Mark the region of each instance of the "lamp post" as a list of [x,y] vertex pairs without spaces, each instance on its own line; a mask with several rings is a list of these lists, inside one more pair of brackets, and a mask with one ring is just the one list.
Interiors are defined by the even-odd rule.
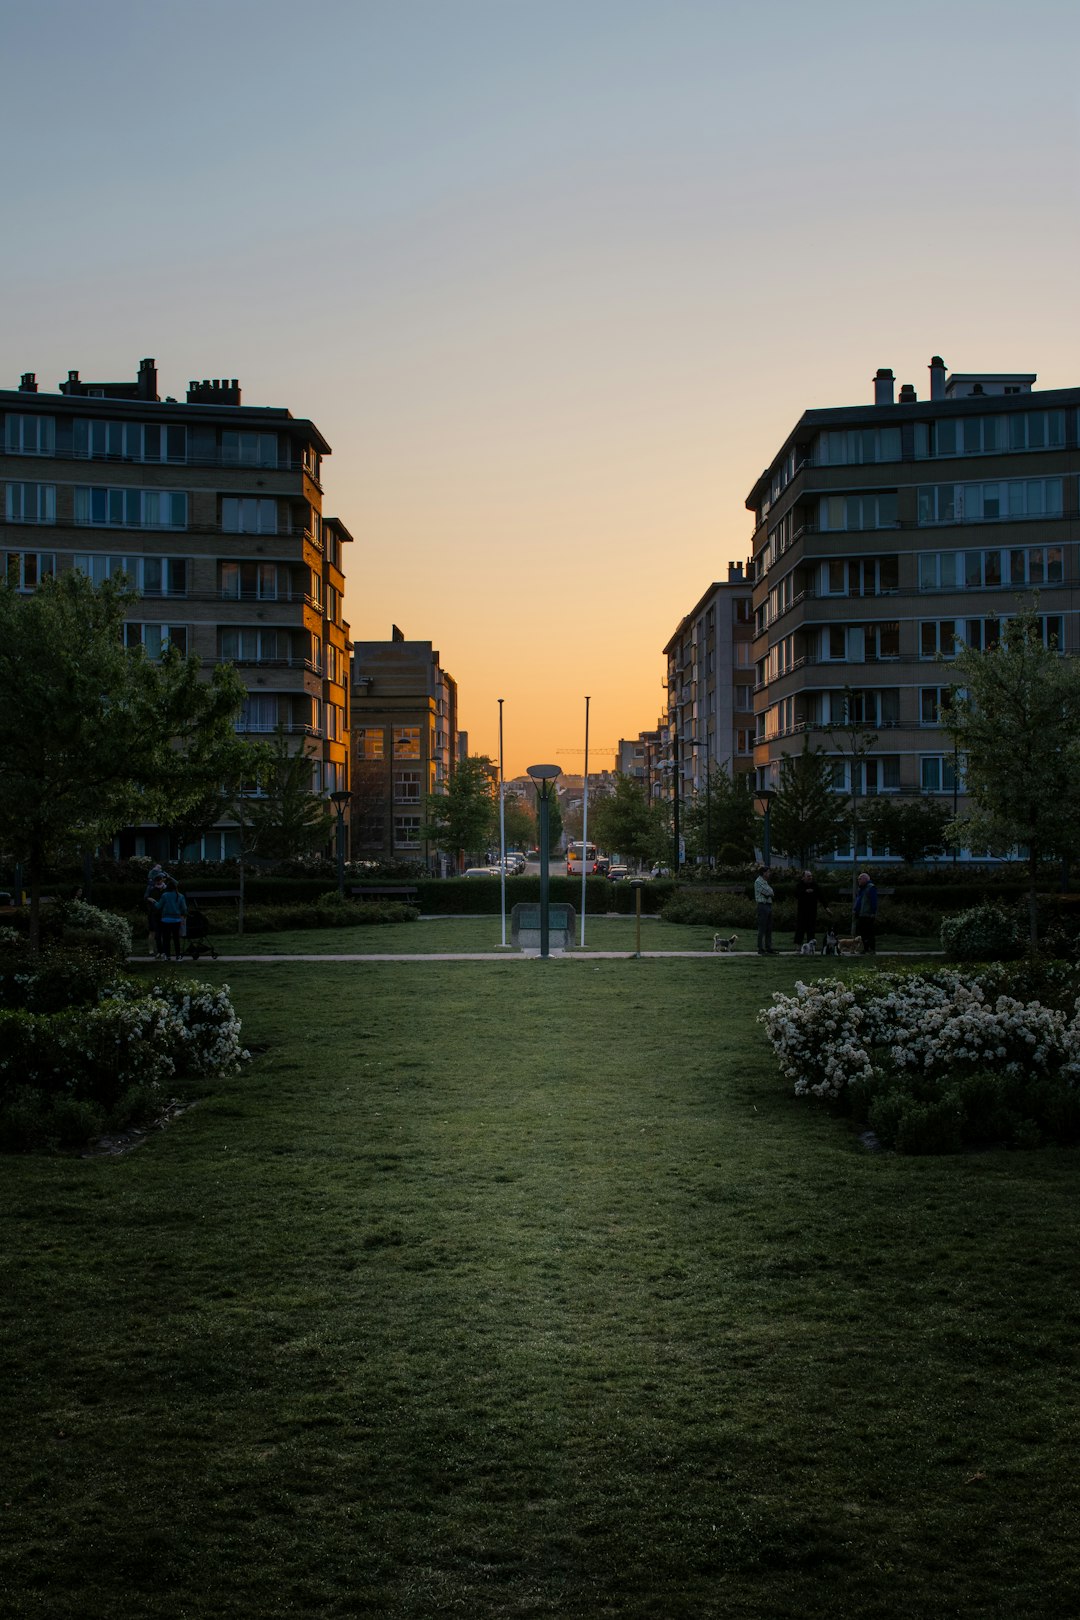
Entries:
[[681,770],[680,751],[680,741],[677,719],[672,728],[673,801],[673,853],[672,874],[677,880],[680,876],[681,860],[680,802],[680,774]]
[[704,738],[689,738],[690,745],[695,749],[704,748],[705,754],[706,825],[706,844],[707,864],[710,869],[713,864],[713,856],[711,844],[711,778],[709,739],[707,733]]
[[763,830],[762,863],[767,869],[771,864],[771,843],[770,812],[771,802],[775,795],[775,790],[766,788],[758,790],[755,794],[755,798],[763,807]]
[[539,812],[540,868],[540,956],[543,960],[549,957],[549,806],[554,779],[560,774],[560,767],[550,764],[540,764],[527,767],[527,773],[533,781],[536,788]]
[[329,797],[335,808],[337,815],[336,842],[338,888],[339,898],[344,900],[345,834],[344,812],[351,798],[349,790],[340,789],[330,793]]

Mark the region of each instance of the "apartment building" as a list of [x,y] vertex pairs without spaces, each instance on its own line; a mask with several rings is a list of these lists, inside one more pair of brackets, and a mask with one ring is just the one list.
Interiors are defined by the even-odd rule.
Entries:
[[[754,758],[760,787],[776,786],[782,755],[802,749],[804,738],[835,756],[835,785],[846,792],[941,795],[963,808],[952,744],[937,722],[952,692],[948,662],[960,646],[991,647],[1010,614],[1035,605],[1045,640],[1069,655],[1080,651],[1080,511],[1078,507],[1080,388],[1035,391],[1036,374],[949,373],[939,355],[930,361],[928,392],[921,400],[911,384],[896,391],[891,369],[876,372],[873,403],[804,412],[746,499],[753,518],[752,558],[755,712]],[[878,739],[865,760],[844,758],[829,730],[850,716]]]
[[423,837],[425,796],[445,791],[466,739],[458,729],[458,685],[442,665],[439,653],[430,641],[409,641],[395,624],[390,641],[355,642],[352,661],[353,772],[352,783],[352,851],[354,859],[421,861],[432,869],[436,856]]
[[668,704],[662,760],[670,775],[677,761],[679,797],[682,801],[704,789],[707,772],[719,766],[733,773],[754,769],[754,666],[752,592],[750,581],[741,562],[730,562],[726,582],[713,582],[682,621],[664,647]]
[[[283,729],[296,749],[310,753],[315,792],[346,788],[349,780],[348,627],[343,617],[344,547],[352,538],[340,519],[323,516],[322,460],[331,449],[315,425],[283,408],[243,406],[237,380],[191,381],[184,400],[159,398],[156,362],[144,359],[133,382],[88,383],[72,370],[54,393],[40,391],[34,373],[23,374],[18,390],[0,391],[3,567],[12,586],[29,592],[46,576],[77,568],[97,582],[122,573],[139,596],[124,625],[126,640],[156,659],[169,647],[198,655],[207,669],[219,662],[234,663],[249,693],[237,730],[262,738]],[[116,853],[168,855],[155,828],[128,829],[117,841]],[[222,826],[185,854],[219,859],[237,852],[236,830]]]

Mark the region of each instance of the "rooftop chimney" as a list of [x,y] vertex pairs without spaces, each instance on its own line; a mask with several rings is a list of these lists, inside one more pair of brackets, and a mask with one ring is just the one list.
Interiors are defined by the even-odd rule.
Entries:
[[190,381],[187,392],[187,403],[234,406],[239,407],[241,403],[241,391],[237,379],[220,378],[212,380],[207,379]]
[[728,566],[728,583],[742,583],[744,578],[743,573],[743,562],[729,561]]
[[28,372],[21,375],[19,390],[23,392],[34,393],[38,392],[38,386],[35,373]]
[[930,401],[944,400],[946,396],[946,368],[943,359],[936,355],[931,358],[929,367],[930,375]]
[[894,401],[894,375],[891,368],[879,368],[874,379],[874,405],[892,405]]
[[910,404],[917,402],[917,394],[912,384],[906,384],[901,386],[899,401],[902,404]]
[[138,395],[139,399],[157,402],[158,398],[158,384],[156,364],[154,358],[145,358],[140,363],[137,382]]

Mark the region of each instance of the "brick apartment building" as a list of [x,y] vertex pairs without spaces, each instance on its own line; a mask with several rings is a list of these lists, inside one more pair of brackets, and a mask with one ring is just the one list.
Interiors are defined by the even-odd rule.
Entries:
[[[343,618],[344,547],[352,538],[339,519],[323,516],[322,461],[331,449],[315,425],[283,408],[243,407],[237,380],[192,381],[183,400],[159,398],[156,362],[145,359],[134,382],[85,383],[74,370],[53,394],[40,392],[34,374],[23,375],[18,390],[0,391],[3,500],[1,549],[7,578],[18,590],[33,590],[43,577],[76,567],[98,582],[123,572],[140,597],[125,623],[125,638],[157,658],[168,646],[199,656],[205,666],[233,662],[249,693],[238,731],[264,737],[282,728],[296,748],[311,754],[313,788],[320,793],[349,786],[348,627]],[[166,853],[156,828],[136,828],[117,839],[117,854]],[[236,854],[236,830],[222,825],[186,854],[214,858]]]

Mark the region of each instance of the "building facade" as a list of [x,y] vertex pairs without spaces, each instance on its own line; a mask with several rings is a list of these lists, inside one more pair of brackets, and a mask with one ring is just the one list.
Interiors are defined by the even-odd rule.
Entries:
[[682,801],[703,790],[708,771],[721,767],[734,775],[754,769],[754,682],[752,589],[741,562],[730,562],[727,582],[713,582],[680,624],[664,648],[668,700],[663,759],[672,780],[677,762],[678,796]]
[[[331,449],[312,422],[294,418],[288,409],[243,406],[237,380],[191,382],[184,401],[159,398],[156,363],[147,358],[134,382],[84,383],[74,370],[53,394],[40,392],[34,374],[24,374],[18,390],[0,391],[3,501],[2,551],[6,576],[15,589],[32,591],[45,576],[77,568],[97,582],[123,574],[139,597],[127,616],[125,639],[156,659],[169,647],[200,656],[204,667],[233,662],[249,693],[237,730],[256,738],[283,731],[294,749],[311,756],[313,790],[322,793],[349,786],[348,626],[343,617],[344,547],[352,538],[340,520],[323,516],[321,467]],[[238,853],[237,831],[222,825],[185,854],[216,859]],[[117,854],[167,854],[154,828],[129,829],[117,842]]]
[[464,735],[458,732],[458,689],[430,641],[408,641],[395,625],[389,641],[354,643],[352,663],[353,769],[352,792],[352,853],[354,859],[422,862],[432,869],[436,856],[423,835],[426,795],[447,791]]
[[[896,401],[893,372],[881,369],[874,380],[874,404],[805,411],[746,500],[754,521],[751,567],[754,611],[755,763],[759,787],[776,787],[781,757],[801,750],[805,740],[833,756],[835,786],[844,792],[943,796],[962,809],[963,784],[951,741],[939,726],[940,711],[950,702],[949,662],[959,646],[991,647],[1003,621],[1023,607],[1036,607],[1044,638],[1068,655],[1080,651],[1080,505],[1078,501],[1080,388],[1035,392],[1033,374],[954,374],[935,356],[930,364],[929,396],[921,400],[907,384]],[[877,738],[863,758],[846,753],[834,730],[848,722]]]

